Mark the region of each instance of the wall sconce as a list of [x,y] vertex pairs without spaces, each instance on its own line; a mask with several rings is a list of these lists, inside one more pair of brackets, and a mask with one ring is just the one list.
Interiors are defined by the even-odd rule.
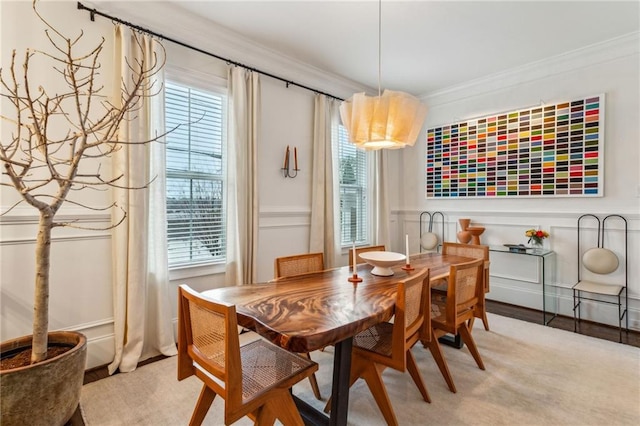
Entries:
[[293,169],[290,169],[290,148],[288,144],[285,152],[284,165],[281,169],[285,178],[289,177],[290,178],[295,178],[299,170],[298,165],[297,151],[297,147],[294,147],[294,165]]

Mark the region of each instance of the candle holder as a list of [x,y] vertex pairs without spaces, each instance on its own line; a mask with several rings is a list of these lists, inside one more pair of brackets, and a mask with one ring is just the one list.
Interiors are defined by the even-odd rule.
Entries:
[[355,270],[352,276],[353,277],[348,278],[348,281],[354,283],[362,282],[364,280],[358,276],[356,271],[355,273]]
[[301,170],[296,168],[292,169],[294,173],[293,174],[289,168],[282,168],[283,176],[286,178],[295,178],[297,175],[298,171],[300,171]]
[[[295,178],[300,170],[298,167],[297,151],[297,147],[294,147],[294,168],[290,170],[290,149],[288,145],[285,152],[284,164],[281,170],[285,178]],[[295,172],[296,173],[292,173],[292,171]]]
[[412,264],[408,263],[406,265],[401,268],[402,269],[406,271],[411,271],[416,269],[410,265]]

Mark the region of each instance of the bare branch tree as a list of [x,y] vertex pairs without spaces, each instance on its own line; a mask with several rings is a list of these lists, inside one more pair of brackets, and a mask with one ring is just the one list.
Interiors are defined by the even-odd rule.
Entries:
[[[68,38],[50,24],[39,14],[34,0],[33,10],[46,27],[45,33],[53,49],[53,53],[29,49],[25,52],[21,68],[18,64],[16,50],[12,54],[9,70],[0,68],[0,96],[7,99],[13,107],[10,115],[0,117],[13,125],[11,136],[0,141],[0,158],[4,168],[1,185],[14,187],[21,196],[20,202],[25,202],[37,209],[40,215],[36,245],[36,265],[32,363],[46,359],[47,343],[51,230],[55,227],[78,226],[72,222],[57,222],[54,217],[65,201],[74,205],[94,210],[105,210],[116,206],[93,207],[71,199],[70,194],[87,188],[98,189],[118,188],[135,189],[119,184],[123,176],[104,176],[99,164],[94,171],[79,171],[85,159],[106,159],[127,144],[149,144],[163,136],[140,142],[122,141],[118,139],[119,128],[140,106],[143,98],[154,96],[162,90],[154,78],[164,65],[164,54],[161,58],[145,56],[140,39],[135,36],[141,53],[136,61],[127,61],[128,77],[121,82],[120,99],[113,103],[101,94],[103,87],[97,85],[100,68],[99,58],[104,46],[104,37],[97,46],[82,55],[76,52],[78,43],[84,38],[82,31],[76,38]],[[60,93],[53,93],[41,86],[33,87],[30,74],[32,61],[38,55],[54,62],[53,71],[63,79],[65,89]],[[121,216],[103,230],[112,229],[126,218],[126,212],[120,208]],[[61,126],[69,130],[60,135]],[[16,206],[12,205],[3,215]]]

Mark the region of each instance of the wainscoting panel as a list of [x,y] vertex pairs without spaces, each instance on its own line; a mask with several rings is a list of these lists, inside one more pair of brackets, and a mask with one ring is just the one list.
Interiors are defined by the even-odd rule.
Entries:
[[268,281],[274,277],[274,259],[279,257],[309,252],[309,238],[311,213],[309,209],[299,208],[280,209],[276,208],[265,208],[260,211],[260,226],[258,242],[258,268],[257,277],[259,282]]
[[[55,228],[52,235],[50,281],[49,325],[51,330],[77,330],[88,336],[88,352],[87,369],[108,363],[113,359],[113,307],[111,260],[111,241],[110,232],[64,228]],[[35,255],[35,241],[38,216],[32,211],[19,210],[16,214],[4,216],[1,223],[2,235],[0,242],[1,257],[0,280],[0,310],[1,314],[0,333],[2,340],[32,334]],[[109,215],[88,213],[60,214],[59,220],[77,218],[79,225],[89,228],[102,228],[109,225]]]

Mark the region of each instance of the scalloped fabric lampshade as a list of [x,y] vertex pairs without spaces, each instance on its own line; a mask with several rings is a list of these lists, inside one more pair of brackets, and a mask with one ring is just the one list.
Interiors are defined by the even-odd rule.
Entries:
[[385,90],[381,96],[371,97],[363,93],[358,93],[341,103],[340,110],[342,121],[348,132],[350,141],[358,147],[368,150],[389,149],[396,149],[414,145],[426,115],[426,106],[413,96],[403,92],[389,90]]

